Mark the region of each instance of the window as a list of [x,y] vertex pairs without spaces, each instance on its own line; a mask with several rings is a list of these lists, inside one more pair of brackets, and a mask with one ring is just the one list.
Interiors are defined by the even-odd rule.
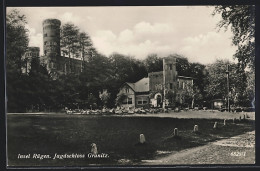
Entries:
[[140,105],[148,104],[147,98],[145,97],[139,97],[139,99],[137,99],[137,104]]
[[128,104],[132,104],[132,98],[128,98]]
[[173,85],[174,84],[170,83],[170,89],[173,89]]
[[170,66],[170,70],[172,70],[172,64],[168,65]]
[[127,93],[129,93],[129,88],[126,88],[125,91]]
[[47,33],[46,34],[45,32],[44,37],[47,37]]
[[44,45],[47,45],[47,41],[46,42],[45,40]]

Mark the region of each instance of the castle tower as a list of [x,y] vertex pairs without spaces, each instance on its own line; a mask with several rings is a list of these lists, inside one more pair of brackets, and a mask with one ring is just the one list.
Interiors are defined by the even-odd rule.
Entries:
[[44,42],[43,49],[44,55],[49,57],[60,56],[60,27],[61,23],[60,20],[56,19],[48,19],[44,20],[42,24],[43,24],[43,44]]
[[[163,75],[164,93],[164,98],[167,93],[171,91],[172,93],[176,94],[176,82],[177,78],[176,65],[176,58],[174,57],[167,57],[163,58]],[[164,99],[164,103],[163,106],[167,105],[166,99]]]

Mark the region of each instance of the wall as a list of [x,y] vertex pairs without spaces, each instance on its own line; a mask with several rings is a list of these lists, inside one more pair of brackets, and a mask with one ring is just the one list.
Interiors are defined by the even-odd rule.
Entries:
[[132,103],[131,104],[127,104],[129,103],[129,99],[125,99],[122,105],[121,106],[125,108],[131,107],[135,107],[135,102],[136,104],[135,99],[135,93],[127,84],[122,87],[121,88],[119,92],[119,93],[123,93],[127,95],[127,97],[132,99]]
[[23,64],[22,67],[22,73],[27,74],[28,74],[31,68],[31,64],[32,58],[39,58],[39,56],[40,48],[38,47],[28,47],[27,51],[25,53],[22,57]]
[[163,71],[159,71],[161,72],[156,72],[148,73],[149,81],[149,87],[150,85],[149,91],[153,93],[153,92],[157,92],[163,90]]
[[[189,77],[178,77],[177,79],[177,83],[176,87],[177,85],[176,94],[177,92],[176,97],[176,101],[182,104],[183,102],[184,104],[185,100],[182,94],[184,94],[182,93],[187,90],[184,89],[187,89],[187,84],[188,86],[192,86],[192,87],[189,88],[192,88],[193,87],[193,83],[193,79]],[[192,92],[192,89],[191,90]]]

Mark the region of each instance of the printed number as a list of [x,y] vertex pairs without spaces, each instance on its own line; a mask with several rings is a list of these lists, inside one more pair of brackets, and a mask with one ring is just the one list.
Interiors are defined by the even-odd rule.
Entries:
[[245,156],[246,154],[246,152],[231,152],[231,156]]

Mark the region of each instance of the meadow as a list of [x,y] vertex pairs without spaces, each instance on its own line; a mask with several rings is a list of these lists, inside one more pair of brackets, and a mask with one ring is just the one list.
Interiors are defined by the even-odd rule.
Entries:
[[[180,119],[176,118],[142,117],[135,116],[131,117],[103,116],[55,114],[44,115],[20,114],[13,115],[9,113],[7,116],[8,166],[85,166],[100,165],[104,166],[115,165],[138,165],[144,160],[151,160],[156,157],[166,155],[170,153],[176,153],[181,150],[204,145],[215,140],[226,138],[244,133],[255,129],[254,120],[245,120],[237,121],[234,125],[233,120],[227,120],[225,127],[223,124],[223,119],[208,119],[184,118]],[[89,158],[88,155],[91,150],[91,143],[96,143],[99,154],[107,154],[108,158]],[[85,158],[73,158],[53,159],[55,153],[60,155],[67,154],[76,154],[85,155]],[[146,139],[146,144],[139,144],[139,134],[144,134]],[[49,155],[51,158],[32,158],[32,154]],[[174,128],[178,128],[179,132],[179,137],[172,137]],[[194,124],[199,126],[199,133],[193,133]],[[30,154],[30,158],[19,158],[18,155],[27,155]],[[218,122],[218,129],[213,129],[214,122]]]

